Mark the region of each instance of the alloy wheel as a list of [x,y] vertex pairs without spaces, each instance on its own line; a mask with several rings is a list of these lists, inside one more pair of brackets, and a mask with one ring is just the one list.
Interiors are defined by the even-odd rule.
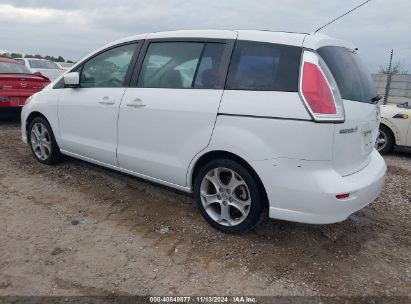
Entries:
[[376,142],[375,147],[377,151],[379,151],[383,150],[386,146],[388,141],[387,136],[384,132],[380,130]]
[[51,140],[50,135],[46,127],[43,123],[37,122],[32,127],[30,135],[32,148],[37,158],[41,160],[45,160],[50,157],[51,151]]
[[227,168],[219,167],[208,172],[204,177],[201,183],[200,190],[200,194],[203,207],[212,220],[224,226],[234,226],[243,222],[247,217],[249,213],[251,204],[251,198],[249,189],[243,178],[233,170]]

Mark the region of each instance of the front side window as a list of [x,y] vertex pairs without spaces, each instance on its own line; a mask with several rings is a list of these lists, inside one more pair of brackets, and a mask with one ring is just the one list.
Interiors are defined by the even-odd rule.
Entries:
[[298,92],[298,87],[299,68],[302,49],[299,47],[267,43],[244,41],[238,41],[234,50],[228,76],[226,89],[233,90],[253,90]]
[[123,87],[126,74],[136,47],[136,44],[128,44],[108,50],[94,57],[85,63],[82,70],[80,80],[80,86],[84,88],[103,87]]
[[149,44],[142,67],[138,83],[138,87],[151,88],[173,88],[178,89],[191,88],[193,84],[193,80],[195,76],[197,66],[201,56],[204,45],[204,43],[198,42],[154,42]]

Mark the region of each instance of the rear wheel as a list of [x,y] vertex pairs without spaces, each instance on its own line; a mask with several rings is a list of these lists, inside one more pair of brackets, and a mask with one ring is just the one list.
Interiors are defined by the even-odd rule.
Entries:
[[50,165],[56,163],[61,160],[61,154],[50,125],[44,118],[40,117],[35,117],[30,123],[28,130],[28,140],[34,155],[39,162]]
[[385,154],[391,151],[393,147],[395,142],[393,133],[392,132],[389,128],[384,125],[380,125],[379,131],[379,135],[377,139],[375,147],[381,154]]
[[259,219],[262,209],[262,196],[259,190],[258,184],[254,177],[248,170],[238,163],[228,159],[218,159],[210,162],[201,169],[196,179],[194,187],[196,200],[200,211],[204,218],[214,227],[226,233],[238,233],[243,232],[255,226]]

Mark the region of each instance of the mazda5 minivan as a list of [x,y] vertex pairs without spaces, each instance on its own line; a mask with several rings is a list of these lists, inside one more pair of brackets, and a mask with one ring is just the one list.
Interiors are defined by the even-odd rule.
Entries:
[[255,226],[263,210],[268,209],[269,218],[308,223],[322,224],[342,221],[377,198],[383,185],[387,165],[374,147],[378,132],[380,113],[377,105],[378,97],[371,78],[361,62],[356,48],[348,43],[319,34],[240,30],[198,30],[155,33],[133,36],[107,45],[86,57],[40,92],[28,100],[22,111],[22,140],[29,144],[38,162],[52,165],[61,159],[62,154],[77,158],[187,192],[193,192],[202,215],[212,226],[229,233],[241,232]]

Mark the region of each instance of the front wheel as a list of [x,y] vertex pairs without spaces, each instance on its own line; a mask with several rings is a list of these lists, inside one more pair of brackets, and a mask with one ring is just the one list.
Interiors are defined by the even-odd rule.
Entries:
[[61,158],[61,154],[50,125],[44,118],[40,117],[35,117],[31,122],[28,129],[28,140],[32,151],[37,160],[42,163],[50,165],[58,162]]
[[194,187],[195,197],[200,211],[204,218],[214,227],[226,233],[238,233],[246,231],[255,226],[259,219],[263,205],[262,201],[263,197],[260,192],[256,178],[245,168],[237,162],[227,159],[218,159],[210,162],[202,168],[196,178]]
[[380,125],[379,131],[379,135],[378,135],[375,147],[377,151],[381,154],[385,154],[391,151],[394,145],[395,140],[393,134],[389,128],[383,125]]

